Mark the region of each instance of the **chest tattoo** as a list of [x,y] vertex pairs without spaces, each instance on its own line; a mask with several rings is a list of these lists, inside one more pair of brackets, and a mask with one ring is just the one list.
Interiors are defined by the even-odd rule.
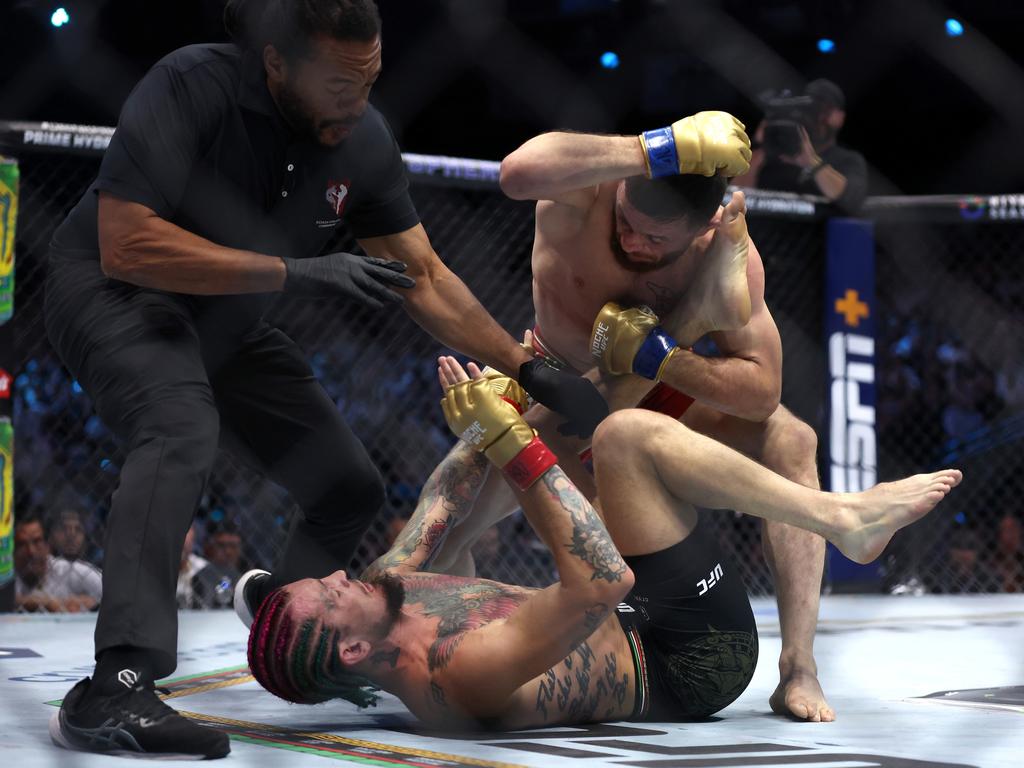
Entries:
[[431,672],[445,668],[460,643],[467,632],[485,626],[494,620],[508,617],[528,598],[527,593],[509,589],[496,583],[455,577],[437,576],[431,577],[409,576],[404,579],[406,591],[406,604],[420,604],[425,615],[440,618],[435,639],[428,650],[428,667]]
[[666,286],[651,281],[647,281],[645,286],[651,291],[652,298],[650,306],[659,317],[669,312],[675,304],[680,294],[676,291]]

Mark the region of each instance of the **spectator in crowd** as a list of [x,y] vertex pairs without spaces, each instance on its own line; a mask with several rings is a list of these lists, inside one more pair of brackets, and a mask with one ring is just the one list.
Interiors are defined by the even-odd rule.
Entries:
[[767,120],[761,123],[753,137],[751,166],[747,173],[732,180],[737,185],[823,196],[847,213],[854,213],[861,207],[867,192],[867,165],[862,153],[837,144],[837,137],[846,120],[846,104],[844,92],[834,82],[818,78],[807,85],[804,93],[812,103],[802,110],[803,118],[796,127],[799,149],[793,154],[783,154],[776,151],[771,140],[766,141]]
[[15,521],[14,558],[16,578],[16,604],[18,609],[26,611],[67,612],[78,612],[91,610],[97,607],[102,595],[102,580],[100,570],[87,562],[69,560],[51,555],[43,524],[38,517],[29,516]]
[[948,566],[942,574],[942,582],[938,591],[949,594],[985,592],[978,569],[980,547],[978,536],[974,531],[966,528],[958,528],[953,533],[948,544]]
[[91,558],[87,556],[89,545],[81,514],[77,509],[65,507],[58,510],[53,516],[49,528],[49,545],[53,554],[70,561],[82,560],[87,561]]
[[206,559],[195,552],[196,540],[196,522],[189,527],[182,550],[176,592],[177,604],[179,608],[193,608],[198,607],[198,599],[195,594],[193,578],[210,564]]
[[203,549],[206,564],[193,575],[191,581],[191,608],[224,609],[232,607],[234,585],[241,574],[248,569],[248,564],[244,562],[242,551],[243,547],[240,533],[236,525],[230,521],[221,521],[208,524],[206,539]]
[[954,439],[965,439],[992,422],[1002,409],[1002,403],[996,392],[995,379],[991,371],[972,354],[952,344],[947,343],[940,346],[937,352],[940,360],[947,363],[945,374],[947,389],[947,401],[942,413],[942,424],[947,436]]
[[1013,593],[1024,592],[1024,525],[1019,517],[1011,512],[1006,512],[1000,519],[997,525],[996,545],[992,563],[992,568],[998,580],[998,591]]
[[236,524],[229,520],[210,523],[207,527],[207,535],[203,550],[206,558],[210,564],[216,566],[235,579],[243,572],[249,569],[243,557],[243,545],[240,533]]

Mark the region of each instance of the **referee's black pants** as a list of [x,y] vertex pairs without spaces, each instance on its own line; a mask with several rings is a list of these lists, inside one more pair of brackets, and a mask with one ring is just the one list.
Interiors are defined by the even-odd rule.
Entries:
[[[281,562],[275,568],[275,580],[284,583],[307,577],[321,577],[346,566],[361,538],[386,496],[381,476],[323,388],[296,344],[281,331],[260,322],[231,343],[229,354],[220,350],[215,370],[208,361],[209,339],[201,339],[189,304],[180,297],[138,288],[102,276],[98,263],[64,258],[52,252],[46,291],[46,327],[52,344],[92,401],[98,415],[120,441],[126,453],[107,523],[102,597],[95,635],[97,658],[104,649],[127,646],[154,651],[154,676],[166,676],[176,667],[177,633],[176,583],[184,543],[220,443],[284,487],[300,506],[304,516],[292,526]],[[249,530],[247,536],[265,536],[270,532]]]

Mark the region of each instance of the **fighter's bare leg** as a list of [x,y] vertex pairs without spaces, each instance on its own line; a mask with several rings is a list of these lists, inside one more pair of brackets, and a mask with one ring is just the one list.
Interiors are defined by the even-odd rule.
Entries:
[[723,208],[710,244],[701,261],[701,267],[677,305],[662,322],[681,346],[690,346],[710,331],[737,330],[747,324],[751,315],[750,290],[747,277],[749,238],[745,220],[746,208],[743,192],[734,192],[731,199]]
[[[817,535],[780,523],[764,521],[762,529],[762,548],[774,581],[783,642],[779,660],[780,681],[768,702],[775,713],[816,722],[832,722],[836,713],[826,699],[820,683],[813,648],[818,618],[826,542]],[[820,489],[817,467],[817,438],[813,429],[781,406],[766,424],[767,433],[760,455],[761,461],[769,468],[796,483],[816,490]]]
[[686,538],[697,523],[697,513],[689,500],[671,492],[659,473],[654,454],[649,449],[637,450],[637,445],[643,442],[641,432],[644,420],[632,418],[638,410],[624,410],[615,412],[599,426],[593,437],[594,466],[602,517],[614,543],[623,556],[644,555],[670,547]]
[[[779,660],[780,681],[769,702],[774,712],[817,722],[835,720],[835,713],[827,701],[820,684],[813,652],[826,544],[821,536],[777,522],[764,520],[762,531],[763,550],[775,584],[782,639],[782,649]],[[815,490],[820,489],[816,463],[816,436],[813,430],[781,406],[767,421],[756,423],[736,418],[696,403],[682,419],[686,425],[758,460],[771,470],[796,483]]]
[[[878,485],[864,493],[827,493],[802,486],[784,478],[738,452],[663,415],[646,410],[636,409],[617,412],[600,425],[594,441],[598,484],[610,530],[630,514],[637,523],[645,513],[647,492],[659,503],[667,498],[712,509],[729,509],[810,530],[833,542],[847,557],[865,564],[879,555],[896,531],[927,514],[962,479],[959,470],[950,469]],[[624,530],[622,542],[615,540],[621,551],[642,550],[646,539],[655,540],[645,532]]]

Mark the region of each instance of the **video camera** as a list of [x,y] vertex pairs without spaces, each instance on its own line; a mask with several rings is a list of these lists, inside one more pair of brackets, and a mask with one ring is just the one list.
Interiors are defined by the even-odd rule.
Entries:
[[819,104],[811,95],[797,95],[788,90],[767,92],[760,99],[764,112],[764,137],[762,146],[769,157],[794,156],[800,153],[802,143],[799,131],[800,125],[812,136],[820,108]]

